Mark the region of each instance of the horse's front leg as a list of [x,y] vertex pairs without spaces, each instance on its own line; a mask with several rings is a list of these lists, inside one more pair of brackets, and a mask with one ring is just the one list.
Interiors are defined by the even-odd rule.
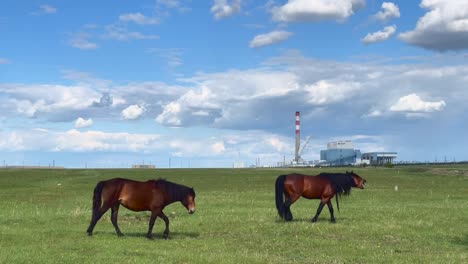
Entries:
[[314,217],[312,218],[312,222],[316,222],[317,221],[320,214],[325,204],[323,201],[321,201],[318,208],[316,213]]
[[164,231],[163,234],[164,239],[167,239],[169,235],[169,220],[167,216],[161,211],[158,216],[164,220],[165,224],[165,226],[166,226]]
[[154,225],[155,221],[157,217],[158,211],[157,213],[154,209],[151,214],[150,220],[149,223],[149,227],[148,231],[147,236],[149,239],[153,239],[153,235],[152,232]]
[[334,216],[334,210],[333,208],[332,203],[333,202],[329,201],[327,202],[327,206],[328,206],[331,217],[331,221],[332,223],[336,223],[336,220]]

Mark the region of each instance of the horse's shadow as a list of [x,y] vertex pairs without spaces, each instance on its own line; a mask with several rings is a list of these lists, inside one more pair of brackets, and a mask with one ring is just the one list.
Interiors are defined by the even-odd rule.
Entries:
[[[275,222],[278,223],[298,222],[308,222],[312,224],[314,224],[312,221],[312,217],[308,218],[294,218],[290,221],[286,221],[283,219],[281,219],[277,218]],[[331,223],[330,218],[320,218],[314,223],[327,223],[325,222]],[[349,220],[349,219],[345,217],[341,217],[336,220],[337,223],[341,223],[343,221]]]
[[465,234],[459,237],[457,237],[453,239],[452,240],[453,243],[467,247],[468,247],[468,234]]
[[[201,233],[195,232],[181,232],[173,231],[175,232],[170,231],[168,240],[173,239],[184,239],[189,238],[194,239],[199,237]],[[144,232],[127,232],[129,233],[124,233],[124,234],[123,238],[128,237],[146,238],[146,233]],[[99,231],[95,231],[94,234],[96,235],[100,235],[105,234],[107,237],[107,235],[111,235],[117,237],[117,235],[115,232]],[[163,237],[162,233],[158,233],[156,231],[153,235],[155,239],[163,239]]]

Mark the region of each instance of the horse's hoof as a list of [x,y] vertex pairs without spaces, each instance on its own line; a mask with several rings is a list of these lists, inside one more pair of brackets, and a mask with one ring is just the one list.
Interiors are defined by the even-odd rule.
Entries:
[[336,221],[337,220],[333,219],[332,218],[331,223],[336,223]]
[[310,221],[313,223],[317,222],[317,218],[314,218]]
[[154,240],[154,236],[152,235],[147,235],[147,238],[150,240]]
[[88,232],[88,234],[87,232],[88,236],[92,236],[92,232]]
[[116,234],[119,236],[117,237],[123,237],[125,235],[121,233]]

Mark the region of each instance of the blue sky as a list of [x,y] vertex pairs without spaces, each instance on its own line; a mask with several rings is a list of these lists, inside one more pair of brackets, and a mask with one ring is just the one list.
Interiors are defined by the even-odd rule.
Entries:
[[392,1],[360,0],[299,0],[279,1],[225,0],[206,1],[174,0],[130,1],[23,1],[3,0],[0,5],[0,158],[7,165],[59,165],[69,167],[127,167],[136,163],[149,163],[162,167],[182,167],[229,167],[240,161],[249,166],[259,159],[262,165],[274,165],[285,157],[290,161],[294,155],[294,113],[300,110],[302,115],[302,138],[312,137],[303,157],[315,161],[328,141],[350,139],[360,151],[398,151],[399,160],[468,160],[465,149],[468,145],[466,116],[468,92],[468,2],[453,0]]

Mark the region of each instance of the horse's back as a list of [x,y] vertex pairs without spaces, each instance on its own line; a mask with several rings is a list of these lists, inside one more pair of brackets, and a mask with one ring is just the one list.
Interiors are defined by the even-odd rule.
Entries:
[[302,197],[310,199],[316,199],[321,198],[324,194],[328,193],[328,192],[331,187],[330,183],[325,179],[319,176],[314,176],[294,173],[287,176],[285,183],[285,188],[288,188],[301,195]]
[[157,207],[161,205],[163,198],[161,192],[158,192],[155,184],[152,180],[144,182],[137,181],[129,179],[121,178],[114,178],[106,181],[106,189],[111,193],[107,194],[112,198],[117,200],[121,204],[125,207],[131,210],[136,211],[142,211],[149,210],[153,207]]

